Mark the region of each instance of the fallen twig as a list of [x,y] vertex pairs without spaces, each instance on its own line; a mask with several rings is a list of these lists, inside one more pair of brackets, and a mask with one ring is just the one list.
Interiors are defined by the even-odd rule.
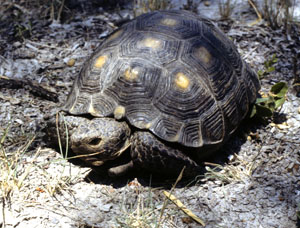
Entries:
[[0,74],[0,88],[17,89],[23,88],[27,90],[35,96],[37,96],[50,101],[57,102],[58,102],[58,95],[55,93],[47,89],[36,83],[32,82],[28,80],[17,79],[9,78],[5,76],[1,76]]
[[166,191],[163,191],[164,195],[169,199],[180,209],[190,217],[202,226],[205,226],[205,223],[190,210],[179,200],[173,195],[170,193]]
[[253,25],[254,25],[258,23],[262,20],[262,16],[258,9],[257,8],[257,7],[253,2],[252,0],[248,0],[249,3],[255,11],[257,15],[258,19],[250,24]]

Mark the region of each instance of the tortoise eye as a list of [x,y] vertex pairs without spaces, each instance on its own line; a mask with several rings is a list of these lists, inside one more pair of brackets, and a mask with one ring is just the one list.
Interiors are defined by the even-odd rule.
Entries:
[[101,141],[101,138],[96,138],[92,139],[89,143],[90,145],[94,146],[98,145]]

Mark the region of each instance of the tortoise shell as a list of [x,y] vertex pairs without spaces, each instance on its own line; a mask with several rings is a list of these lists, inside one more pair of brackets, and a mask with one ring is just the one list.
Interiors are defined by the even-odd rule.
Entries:
[[104,40],[89,59],[85,63],[75,82],[63,109],[73,115],[90,114],[96,117],[108,117],[127,120],[130,125],[140,129],[146,129],[165,141],[176,142],[189,147],[213,146],[222,144],[235,129],[246,115],[251,104],[255,101],[257,92],[260,87],[257,76],[241,58],[234,45],[211,21],[187,11],[158,11],[142,15],[125,24]]

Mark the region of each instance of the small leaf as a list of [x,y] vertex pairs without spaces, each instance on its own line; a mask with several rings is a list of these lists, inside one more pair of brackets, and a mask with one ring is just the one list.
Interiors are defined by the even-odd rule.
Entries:
[[272,94],[278,97],[285,97],[286,93],[287,93],[288,89],[287,83],[283,82],[279,82],[274,85],[272,87],[270,91],[271,93]]
[[279,108],[280,107],[284,104],[285,100],[285,97],[283,97],[275,101],[275,109]]
[[274,97],[270,96],[268,102],[263,106],[269,109],[273,112],[275,111],[275,108],[276,104],[275,106],[275,101]]
[[257,72],[259,79],[262,79],[264,75],[264,71],[260,70],[257,71]]
[[267,69],[267,73],[269,73],[275,71],[275,67],[273,66],[269,66]]
[[256,109],[256,105],[253,105],[251,112],[250,117],[251,118],[255,116],[257,112]]
[[276,54],[273,54],[271,62],[272,61],[274,63],[275,63],[279,60],[276,58]]
[[260,70],[259,70],[256,72],[260,75],[262,75],[264,71]]
[[256,104],[267,103],[269,101],[269,97],[265,97],[263,98],[257,98],[256,100]]
[[273,113],[273,111],[269,108],[264,106],[258,105],[256,103],[256,108],[257,116],[262,117],[271,117]]

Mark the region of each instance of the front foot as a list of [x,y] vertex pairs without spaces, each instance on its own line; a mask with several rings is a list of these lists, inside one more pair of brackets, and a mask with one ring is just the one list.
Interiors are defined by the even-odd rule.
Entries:
[[126,164],[114,167],[108,169],[108,175],[111,177],[116,177],[123,176],[127,174],[132,170],[133,170],[134,166],[133,161],[131,161],[127,163]]
[[190,156],[193,153],[190,151],[194,149],[190,148],[186,148],[166,143],[162,141],[148,132],[135,132],[131,139],[131,155],[135,168],[140,169],[144,169],[152,173],[169,176],[178,176],[185,166],[184,176],[196,176],[202,174],[204,171],[204,167],[196,163]]

